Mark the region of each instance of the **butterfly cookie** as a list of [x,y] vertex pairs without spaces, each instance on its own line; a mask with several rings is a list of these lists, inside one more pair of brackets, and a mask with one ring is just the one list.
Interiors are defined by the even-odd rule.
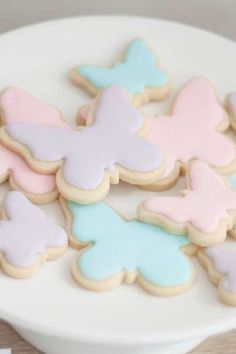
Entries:
[[[217,101],[212,87],[206,79],[202,78],[195,78],[186,84],[178,94],[173,107],[171,116],[167,116],[147,117],[148,126],[146,138],[150,142],[159,146],[163,152],[165,159],[165,170],[163,175],[160,176],[154,184],[143,186],[144,189],[157,190],[165,190],[170,188],[177,180],[180,174],[185,174],[188,163],[195,158],[203,160],[220,172],[227,174],[232,173],[236,168],[236,155],[235,144],[226,136],[222,133],[229,127],[229,120],[227,114]],[[93,106],[93,104],[82,106],[79,112],[78,119],[79,124],[85,124],[88,115]]]
[[189,165],[187,179],[188,189],[183,191],[179,196],[173,197],[167,196],[150,198],[139,205],[138,210],[138,215],[140,220],[159,225],[170,232],[174,232],[179,234],[186,233],[194,244],[202,246],[210,246],[224,241],[228,230],[231,230],[236,220],[236,192],[230,188],[225,178],[208,166],[205,162],[198,160],[192,160]]
[[61,194],[68,199],[83,203],[93,202],[103,199],[110,189],[110,183],[118,184],[119,178],[132,184],[149,184],[154,182],[163,171],[164,165],[163,157],[160,149],[143,138],[145,124],[144,119],[130,103],[126,95],[119,88],[113,87],[103,91],[98,98],[94,110],[88,119],[86,127],[75,128],[67,126],[50,126],[45,124],[25,123],[11,123],[1,129],[1,140],[9,147],[21,154],[36,171],[47,173],[56,173],[56,181],[57,187]]
[[104,68],[96,66],[81,65],[71,70],[69,77],[73,83],[79,86],[94,97],[98,94],[100,90],[104,89],[111,86],[118,86],[127,91],[132,98],[134,104],[138,106],[151,100],[160,100],[166,97],[170,89],[169,80],[167,74],[157,66],[157,60],[154,54],[152,53],[143,39],[135,39],[127,47],[123,61],[114,65],[110,68]]
[[4,219],[0,221],[0,264],[3,271],[10,276],[18,278],[24,278],[29,276],[36,272],[42,263],[46,260],[57,258],[64,252],[67,247],[67,236],[64,230],[50,221],[46,219],[44,215],[40,209],[27,200],[27,198],[20,192],[9,192],[4,202],[3,211]]
[[230,247],[225,244],[220,244],[198,251],[197,255],[199,259],[202,264],[207,270],[210,278],[213,283],[218,286],[218,289],[221,300],[227,305],[236,306],[236,251],[231,249]]
[[[39,203],[46,203],[56,199],[58,194],[55,181],[55,175],[50,175],[34,172],[20,155],[0,143],[0,183],[2,183],[9,179],[10,186],[14,189],[21,190],[34,202]],[[0,94],[0,116],[2,124],[27,122],[32,123],[44,123],[52,125],[61,125],[60,113],[54,108],[47,104],[41,102],[27,94],[19,88],[9,87]]]
[[195,272],[186,255],[192,255],[195,251],[195,247],[191,245],[186,236],[179,236],[170,234],[155,226],[142,223],[136,220],[126,220],[106,204],[101,202],[96,204],[84,205],[61,199],[62,204],[67,220],[67,228],[71,245],[80,250],[72,264],[72,273],[76,281],[85,288],[99,291],[108,290],[119,286],[122,282],[130,284],[135,282],[149,293],[159,296],[167,296],[181,293],[192,285]]

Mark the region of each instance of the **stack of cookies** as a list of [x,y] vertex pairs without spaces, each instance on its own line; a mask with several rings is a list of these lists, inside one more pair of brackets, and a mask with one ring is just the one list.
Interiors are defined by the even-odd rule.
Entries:
[[[87,65],[81,65],[71,70],[69,75],[72,82],[95,98],[88,104],[80,108],[76,128],[67,124],[57,109],[32,97],[18,88],[9,87],[0,94],[0,107],[2,122],[0,133],[0,153],[1,159],[0,182],[8,180],[11,188],[17,190],[8,194],[3,206],[3,219],[0,225],[0,258],[2,269],[12,277],[23,278],[33,274],[43,261],[61,256],[69,245],[77,250],[77,255],[72,261],[72,275],[78,284],[88,289],[101,291],[115,288],[123,282],[130,284],[135,282],[148,292],[157,296],[168,296],[178,294],[188,289],[197,279],[190,257],[195,255],[208,272],[210,280],[218,286],[220,297],[224,303],[236,306],[236,253],[224,242],[227,237],[236,238],[236,177],[232,177],[236,170],[236,145],[225,133],[229,127],[236,131],[236,92],[227,96],[225,109],[218,101],[211,83],[204,77],[193,78],[179,90],[169,115],[148,116],[141,113],[140,107],[150,101],[164,100],[170,92],[171,84],[168,75],[157,63],[157,58],[143,39],[135,39],[128,46],[123,60],[110,68]],[[113,185],[122,181],[150,191],[164,191],[173,187],[181,175],[186,179],[186,188],[176,196],[157,195],[137,205],[137,220],[127,220],[104,201]],[[66,218],[65,230],[51,222],[34,203],[50,203],[58,197]]]

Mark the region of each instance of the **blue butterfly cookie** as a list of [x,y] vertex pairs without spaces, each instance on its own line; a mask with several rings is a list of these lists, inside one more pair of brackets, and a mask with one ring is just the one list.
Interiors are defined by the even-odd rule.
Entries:
[[136,220],[126,220],[106,204],[101,202],[96,204],[84,205],[61,199],[63,209],[66,215],[68,232],[70,239],[70,243],[74,248],[81,249],[72,264],[72,273],[76,281],[85,288],[99,291],[112,289],[123,282],[130,284],[135,282],[148,292],[158,296],[168,296],[183,292],[192,285],[195,273],[187,255],[192,255],[195,250],[185,235],[179,236],[168,233],[158,227],[140,222]]
[[79,86],[93,96],[96,96],[100,90],[104,89],[111,86],[119,86],[127,91],[133,98],[134,104],[138,106],[151,100],[162,100],[168,93],[170,88],[167,74],[157,66],[157,60],[154,54],[150,50],[143,39],[134,39],[128,46],[126,50],[123,62],[118,63],[109,68],[105,68],[89,65],[81,65],[71,70],[70,75],[72,82]]

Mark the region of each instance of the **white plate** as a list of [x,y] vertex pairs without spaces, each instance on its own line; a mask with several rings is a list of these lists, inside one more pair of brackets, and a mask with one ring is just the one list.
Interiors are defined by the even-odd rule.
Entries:
[[[236,46],[233,42],[203,31],[174,23],[141,18],[115,17],[86,17],[51,22],[33,26],[11,32],[0,37],[0,88],[10,85],[20,86],[34,95],[59,107],[65,114],[67,120],[74,123],[76,113],[80,105],[89,101],[89,97],[79,89],[72,86],[66,77],[70,68],[80,63],[91,63],[101,65],[110,65],[120,57],[129,40],[138,37],[145,37],[156,52],[163,66],[171,76],[173,83],[172,97],[164,103],[148,105],[144,110],[152,112],[167,112],[170,108],[170,103],[173,96],[183,83],[194,76],[205,75],[214,83],[222,100],[225,94],[236,88],[235,64],[236,60]],[[157,298],[147,294],[136,286],[123,286],[111,292],[95,293],[84,290],[77,286],[70,276],[70,262],[75,251],[70,250],[62,260],[45,264],[34,278],[26,280],[13,280],[0,273],[0,316],[18,327],[25,327],[37,332],[83,341],[118,344],[120,342],[130,345],[145,344],[176,341],[191,338],[202,337],[236,327],[236,309],[225,306],[218,299],[217,290],[208,280],[206,273],[196,263],[197,273],[197,280],[194,286],[184,294],[170,298]],[[134,217],[137,203],[153,193],[143,192],[138,189],[125,186],[113,187],[108,199],[120,210],[127,213],[129,217]],[[64,220],[58,206],[54,205],[42,207],[49,215],[63,224]],[[1,187],[2,198],[6,187]]]

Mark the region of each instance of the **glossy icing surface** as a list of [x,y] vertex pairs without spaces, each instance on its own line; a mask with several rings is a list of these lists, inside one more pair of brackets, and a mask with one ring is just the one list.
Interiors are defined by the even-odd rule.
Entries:
[[236,295],[236,252],[232,250],[224,244],[220,244],[220,245],[213,246],[205,249],[204,251],[205,255],[210,258],[213,263],[214,269],[218,272],[225,276],[222,282],[222,285],[224,289],[233,293]]
[[147,87],[152,88],[158,88],[167,85],[168,81],[167,75],[164,71],[157,67],[157,60],[154,54],[148,48],[144,40],[140,39],[134,39],[128,46],[126,50],[124,61],[115,65],[111,68],[104,68],[93,66],[82,65],[76,68],[77,73],[88,81],[97,88],[102,89],[116,85],[126,90],[131,94],[142,93]]
[[143,125],[143,118],[131,105],[127,97],[119,88],[114,87],[104,90],[100,97],[94,117],[93,124],[87,127],[79,129],[64,127],[58,127],[41,124],[21,123],[14,123],[6,125],[6,130],[11,137],[23,144],[30,150],[36,160],[47,161],[53,161],[64,160],[62,171],[64,179],[73,186],[88,190],[96,188],[103,180],[105,170],[113,171],[119,165],[128,170],[139,172],[150,172],[160,167],[163,161],[161,150],[137,134]]
[[46,251],[46,247],[55,248],[62,247],[67,244],[67,236],[64,230],[49,220],[47,220],[41,210],[30,202],[27,199],[21,192],[9,192],[4,203],[4,209],[8,220],[0,220],[0,250],[7,262],[16,267],[28,267],[33,266],[36,261],[38,255]]
[[[162,178],[169,177],[174,171],[177,161],[184,165],[194,158],[198,158],[207,162],[211,165],[221,167],[230,164],[236,156],[235,148],[231,140],[223,134],[217,131],[217,126],[221,123],[225,116],[224,111],[217,101],[213,88],[207,80],[203,78],[195,78],[186,84],[177,95],[172,111],[171,116],[158,116],[153,118],[149,117],[148,120],[149,126],[146,138],[151,142],[160,146],[165,155],[165,171]],[[85,123],[90,109],[92,108],[92,104],[81,107],[80,118],[81,122]]]
[[[4,123],[21,122],[33,122],[42,123],[47,122],[54,125],[61,125],[60,113],[49,105],[42,103],[18,88],[9,87],[0,94],[0,107],[2,114]],[[52,192],[55,188],[55,175],[46,175],[34,172],[29,166],[19,155],[0,144],[0,175],[4,176],[6,173],[10,172],[14,179],[14,180],[19,187],[30,193],[37,194],[42,194]]]
[[143,202],[144,208],[148,211],[162,215],[174,222],[179,223],[191,223],[194,227],[203,232],[208,233],[216,231],[220,221],[229,217],[229,211],[236,211],[236,192],[227,187],[223,178],[223,177],[216,172],[205,163],[199,160],[193,160],[189,165],[189,176],[191,189],[185,191],[183,196],[175,197],[155,197]]
[[110,207],[103,203],[87,205],[82,205],[72,202],[68,202],[68,206],[73,217],[72,228],[73,237],[78,241],[83,242],[93,242],[93,246],[82,253],[78,260],[78,266],[83,275],[91,279],[99,281],[123,271],[130,272],[139,272],[140,276],[153,284],[165,286],[172,286],[188,282],[191,278],[192,270],[189,262],[186,256],[180,251],[180,247],[188,245],[189,242],[186,236],[170,234],[155,226],[142,223],[136,220],[126,221]]

